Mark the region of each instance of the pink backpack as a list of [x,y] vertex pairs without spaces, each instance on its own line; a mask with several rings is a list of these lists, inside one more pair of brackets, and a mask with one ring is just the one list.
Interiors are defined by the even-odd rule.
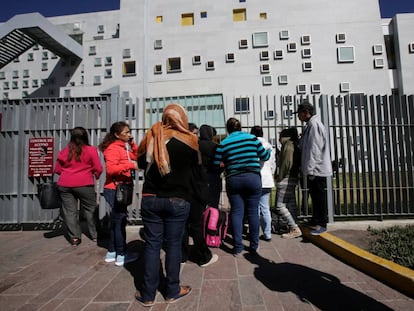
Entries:
[[207,246],[212,247],[219,247],[226,236],[228,223],[228,213],[220,210],[214,207],[208,206],[203,214],[203,235],[205,239]]

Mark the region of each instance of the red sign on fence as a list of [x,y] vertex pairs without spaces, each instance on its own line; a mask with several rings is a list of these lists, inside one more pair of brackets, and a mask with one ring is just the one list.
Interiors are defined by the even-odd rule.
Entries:
[[28,173],[29,177],[35,177],[52,176],[53,174],[54,145],[54,137],[48,137],[44,138],[29,138],[29,158]]

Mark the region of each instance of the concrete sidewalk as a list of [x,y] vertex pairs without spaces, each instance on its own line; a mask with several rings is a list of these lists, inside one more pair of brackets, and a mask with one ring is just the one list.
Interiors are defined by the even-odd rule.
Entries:
[[[413,310],[413,300],[396,290],[335,258],[308,240],[303,239],[285,240],[274,234],[271,242],[261,242],[258,256],[252,256],[246,253],[240,258],[234,258],[230,251],[230,244],[226,242],[221,249],[211,249],[220,256],[218,262],[206,268],[201,268],[190,261],[182,266],[182,285],[192,285],[193,291],[189,296],[171,305],[165,304],[162,296],[158,293],[155,307],[145,308],[134,300],[135,288],[140,285],[142,276],[142,260],[139,259],[120,268],[112,264],[105,264],[103,260],[106,250],[84,237],[81,245],[75,248],[68,244],[62,235],[46,239],[43,231],[20,231],[18,232],[0,232],[0,310],[95,310],[130,310],[215,310],[250,310],[254,311],[269,310],[402,310]],[[130,250],[142,252],[144,243],[140,240],[137,227],[132,226],[128,228],[128,246]]]

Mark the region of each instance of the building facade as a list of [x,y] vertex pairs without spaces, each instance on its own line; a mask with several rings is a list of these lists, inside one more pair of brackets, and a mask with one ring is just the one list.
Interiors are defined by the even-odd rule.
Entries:
[[[0,69],[0,100],[43,97],[84,97],[110,93],[134,101],[141,98],[147,108],[154,102],[176,99],[184,100],[187,106],[198,106],[202,100],[213,119],[217,115],[222,120],[237,113],[250,114],[256,107],[251,94],[269,96],[305,96],[321,94],[337,95],[358,94],[414,94],[414,14],[400,14],[391,19],[381,19],[378,0],[314,0],[310,1],[292,0],[262,1],[258,0],[206,1],[120,0],[120,10],[46,18],[52,25],[67,35],[63,40],[76,40],[82,51],[82,57],[60,57],[53,48],[34,44]],[[8,25],[9,21],[0,25],[0,29]],[[151,122],[149,116],[144,122]]]

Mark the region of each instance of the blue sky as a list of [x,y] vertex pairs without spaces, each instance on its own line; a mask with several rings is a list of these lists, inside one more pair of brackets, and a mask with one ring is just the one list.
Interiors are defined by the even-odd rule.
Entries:
[[[0,11],[0,23],[5,21],[17,14],[34,12],[38,12],[47,17],[52,16],[67,15],[72,14],[119,9],[119,0],[5,0]],[[391,17],[397,13],[411,12],[414,13],[414,0],[379,0],[381,7],[381,15],[384,17]]]

